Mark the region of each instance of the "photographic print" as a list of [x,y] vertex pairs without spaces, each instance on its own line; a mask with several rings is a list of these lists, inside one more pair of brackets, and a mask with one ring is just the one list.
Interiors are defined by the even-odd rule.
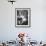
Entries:
[[30,24],[31,18],[30,20],[31,16],[31,9],[29,8],[16,8],[15,11],[15,18],[16,18],[15,22],[15,26],[20,27],[30,27],[31,25],[30,26],[31,22]]

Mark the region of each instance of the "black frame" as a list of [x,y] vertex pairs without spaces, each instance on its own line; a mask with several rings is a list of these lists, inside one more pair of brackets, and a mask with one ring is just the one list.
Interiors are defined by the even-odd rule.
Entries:
[[[15,27],[22,27],[20,28],[26,27],[24,28],[28,27],[31,27],[31,8],[15,8]],[[17,16],[18,12],[16,12],[20,10],[21,11],[28,10],[28,25],[20,25],[22,24],[18,25],[17,24],[17,18],[18,14]]]

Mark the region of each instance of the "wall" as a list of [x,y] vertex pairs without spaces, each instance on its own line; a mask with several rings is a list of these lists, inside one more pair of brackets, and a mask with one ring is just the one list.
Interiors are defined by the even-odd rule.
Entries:
[[[42,40],[46,40],[46,36],[45,38],[46,32],[45,34],[46,30],[45,32],[46,28],[45,29],[46,26],[46,20],[45,22],[46,18],[46,15],[45,10],[46,12],[45,7],[45,0],[44,1],[42,0],[17,0],[16,3],[15,2],[13,6],[11,3],[7,2],[7,0],[0,0],[0,41],[5,40],[5,41],[8,40],[15,40],[19,32],[24,32],[29,34],[31,38],[31,39],[39,41]],[[31,8],[31,27],[29,28],[16,28],[15,25],[15,8]]]

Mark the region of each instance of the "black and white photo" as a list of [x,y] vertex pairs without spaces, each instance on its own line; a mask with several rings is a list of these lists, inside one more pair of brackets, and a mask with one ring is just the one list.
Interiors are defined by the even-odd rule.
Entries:
[[15,21],[17,27],[29,27],[30,25],[30,20],[31,22],[30,18],[31,16],[31,12],[30,8],[16,8],[15,11],[16,12],[15,15],[16,20]]

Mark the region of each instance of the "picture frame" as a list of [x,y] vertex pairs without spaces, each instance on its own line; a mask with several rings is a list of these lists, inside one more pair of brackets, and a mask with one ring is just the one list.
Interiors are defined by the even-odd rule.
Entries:
[[31,27],[31,9],[29,8],[15,8],[15,27]]

